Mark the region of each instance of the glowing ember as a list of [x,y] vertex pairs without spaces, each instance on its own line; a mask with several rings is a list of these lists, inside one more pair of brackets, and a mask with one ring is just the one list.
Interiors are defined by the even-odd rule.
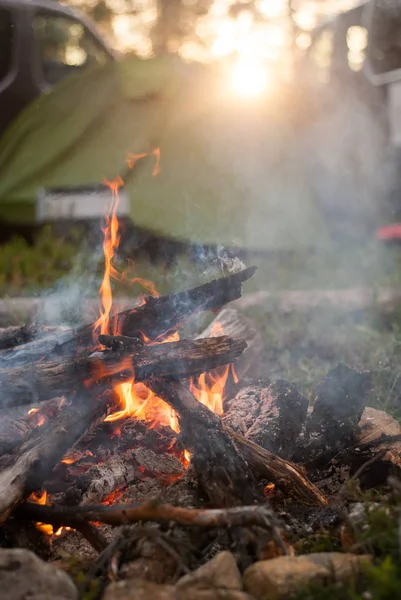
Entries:
[[84,450],[86,451],[74,451],[64,457],[61,461],[61,463],[69,465],[73,464],[79,460],[88,456],[93,457],[93,453],[89,450]]
[[263,495],[264,493],[265,498],[271,498],[274,492],[275,488],[275,484],[274,483],[270,483],[266,485],[263,490]]
[[39,411],[39,408],[33,408],[28,411],[28,415],[30,415],[35,413]]

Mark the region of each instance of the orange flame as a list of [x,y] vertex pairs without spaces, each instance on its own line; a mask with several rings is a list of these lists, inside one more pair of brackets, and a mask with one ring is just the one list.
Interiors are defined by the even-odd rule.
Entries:
[[[63,530],[68,531],[72,529],[69,527],[61,527],[54,531],[53,526],[49,524],[39,523],[41,522],[36,522],[35,524],[38,529],[48,536],[53,535],[60,536]],[[33,492],[28,498],[29,501],[43,505],[47,505],[47,492],[48,491],[44,490],[39,492]]]
[[[116,318],[112,316],[112,297],[111,278],[127,283],[140,283],[146,291],[154,296],[159,296],[153,282],[143,280],[130,274],[133,269],[132,262],[126,271],[119,273],[113,263],[120,239],[118,228],[117,210],[119,201],[119,191],[124,182],[119,177],[112,181],[105,181],[112,193],[112,200],[105,220],[103,249],[105,263],[103,280],[100,289],[101,305],[99,318],[94,324],[94,333],[112,333],[116,335],[121,331]],[[157,423],[171,427],[175,432],[179,433],[179,422],[175,411],[143,384],[135,382],[135,376],[129,360],[123,360],[115,367],[115,371],[121,373],[121,369],[127,368],[128,379],[123,383],[119,383],[114,387],[120,408],[106,417],[105,421],[113,422],[126,417],[132,417],[149,422],[150,428]],[[197,380],[191,379],[190,387],[197,400],[219,415],[223,413],[224,390],[230,370],[230,365],[201,375]],[[128,167],[133,168],[138,160],[153,154],[156,158],[153,176],[159,172],[160,150],[156,149],[149,154],[129,154],[127,158]],[[144,333],[142,335],[144,342],[151,345],[180,340],[178,331],[173,330],[154,340],[149,339]],[[212,327],[211,335],[216,336],[224,333],[222,326],[217,323]],[[99,372],[93,378],[106,376],[105,367],[99,363]],[[187,466],[190,460],[190,454],[186,449],[181,460]],[[114,368],[107,368],[107,375],[111,375]]]

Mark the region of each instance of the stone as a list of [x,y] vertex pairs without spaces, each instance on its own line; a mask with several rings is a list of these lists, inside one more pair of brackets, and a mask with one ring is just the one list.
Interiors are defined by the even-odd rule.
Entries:
[[301,588],[312,583],[344,582],[357,576],[362,564],[370,561],[370,556],[357,556],[352,554],[332,553],[315,553],[295,557],[287,556],[255,563],[246,569],[243,580],[244,590],[259,600],[278,600],[296,592]]
[[175,600],[253,600],[255,599],[243,591],[224,589],[225,588],[203,589],[191,588],[187,588],[177,589],[176,593]]
[[51,598],[57,598],[57,600],[78,600],[78,591],[69,576],[64,572],[38,558],[33,552],[22,549],[0,549],[0,587],[1,591],[0,595],[3,600],[44,600]]
[[224,551],[219,553],[206,563],[193,572],[182,577],[176,584],[177,589],[190,588],[196,588],[201,589],[214,588],[234,590],[242,590],[242,579],[235,559],[232,553],[228,551]]
[[247,594],[238,590],[231,590],[222,588],[208,589],[202,589],[187,587],[176,588],[172,586],[155,584],[148,581],[139,580],[125,580],[112,583],[107,587],[101,600],[254,600]]
[[156,584],[148,581],[137,579],[138,580],[131,579],[111,583],[106,589],[102,597],[102,600],[176,600],[175,590],[173,586]]
[[[383,434],[389,436],[401,435],[401,424],[390,415],[384,411],[372,408],[373,407],[366,407],[363,413],[359,423],[360,432],[358,436],[358,443],[365,444],[371,441],[379,439]],[[386,441],[376,446],[374,453],[385,451],[384,455],[380,461],[387,461],[392,464],[401,469],[401,441],[390,442]]]

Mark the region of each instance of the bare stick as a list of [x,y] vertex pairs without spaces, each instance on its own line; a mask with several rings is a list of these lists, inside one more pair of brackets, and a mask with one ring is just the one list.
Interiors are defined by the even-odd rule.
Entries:
[[18,507],[14,514],[16,518],[36,521],[44,523],[74,527],[77,522],[100,522],[115,526],[142,521],[148,521],[162,523],[168,523],[172,521],[183,526],[196,526],[204,528],[223,528],[257,526],[269,529],[276,524],[276,518],[271,508],[266,505],[258,505],[237,507],[225,509],[205,509],[185,508],[151,502],[140,504],[107,506],[103,505],[93,505],[69,507],[40,505],[35,503],[27,502]]

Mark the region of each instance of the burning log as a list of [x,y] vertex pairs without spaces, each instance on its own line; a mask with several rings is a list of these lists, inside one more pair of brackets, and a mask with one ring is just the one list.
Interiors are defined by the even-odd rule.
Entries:
[[82,389],[74,403],[64,405],[56,417],[33,431],[27,441],[19,448],[18,452],[2,462],[0,474],[0,523],[4,521],[16,505],[31,492],[40,489],[44,481],[48,477],[55,465],[63,456],[87,431],[90,427],[96,425],[99,420],[103,418],[107,410],[107,403],[101,402],[90,396],[86,390]]
[[326,505],[327,501],[315,486],[291,463],[275,455],[240,435],[223,426],[219,418],[197,401],[188,389],[176,382],[153,380],[148,385],[173,408],[179,415],[181,429],[180,438],[183,444],[191,453],[191,463],[195,468],[200,484],[212,503],[226,504],[240,500],[246,502],[243,498],[256,498],[260,495],[254,479],[265,478],[279,486],[287,496],[308,505]]
[[257,501],[262,501],[262,495],[252,474],[245,460],[239,453],[230,436],[223,430],[220,419],[205,406],[198,402],[189,390],[181,384],[170,380],[159,380],[153,379],[147,384],[159,397],[163,399],[178,413],[181,427],[180,438],[181,443],[191,454],[191,463],[195,470],[201,488],[213,505],[218,506],[231,506],[241,504],[251,504]]
[[[137,308],[120,312],[110,320],[110,327],[109,334],[113,335],[112,324],[117,319],[119,325],[119,334],[133,338],[143,338],[144,334],[149,340],[155,340],[168,333],[176,330],[194,313],[205,310],[217,310],[229,302],[242,296],[242,283],[251,278],[256,271],[256,267],[250,267],[220,279],[215,280],[187,291],[159,297],[147,297],[145,304]],[[61,344],[58,350],[62,353],[69,353],[78,347],[85,348],[90,347],[93,343],[93,325],[86,325],[79,328],[71,339]]]
[[113,380],[123,380],[131,377],[134,372],[136,381],[143,381],[152,376],[166,376],[185,377],[201,373],[210,369],[233,362],[245,348],[245,343],[231,340],[225,336],[195,341],[186,340],[136,348],[125,348],[118,352],[109,351],[95,353],[89,356],[82,355],[75,358],[63,357],[58,361],[38,362],[26,366],[0,370],[0,381],[3,392],[3,408],[28,404],[47,399],[57,394],[66,396],[76,387],[77,381],[90,381],[92,385]]
[[156,454],[151,450],[143,448],[128,450],[122,454],[113,454],[98,464],[93,466],[84,473],[75,477],[73,482],[59,501],[61,505],[71,506],[76,505],[95,504],[102,501],[107,497],[118,496],[120,492],[133,483],[150,477],[170,481],[183,475],[184,468],[181,462],[172,454]]

